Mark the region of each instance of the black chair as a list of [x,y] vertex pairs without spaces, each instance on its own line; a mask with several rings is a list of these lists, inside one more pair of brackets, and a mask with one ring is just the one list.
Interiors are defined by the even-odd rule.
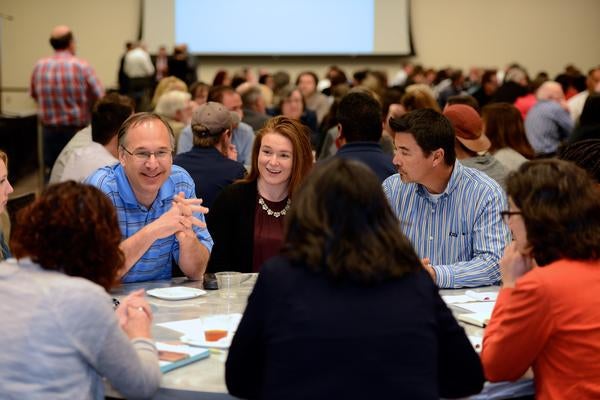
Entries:
[[35,192],[29,192],[13,197],[9,198],[6,205],[6,208],[10,221],[12,227],[16,224],[16,216],[18,211],[31,203],[35,200],[36,196]]

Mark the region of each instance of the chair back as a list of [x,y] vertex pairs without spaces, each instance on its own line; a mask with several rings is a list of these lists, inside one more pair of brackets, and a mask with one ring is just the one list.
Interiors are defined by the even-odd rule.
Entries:
[[9,198],[6,205],[6,209],[9,216],[11,227],[16,224],[16,216],[18,211],[31,203],[35,200],[36,196],[36,192],[27,192],[20,195]]

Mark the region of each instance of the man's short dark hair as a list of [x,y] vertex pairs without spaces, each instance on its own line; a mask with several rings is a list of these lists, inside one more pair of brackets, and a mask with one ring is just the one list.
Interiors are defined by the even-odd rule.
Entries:
[[222,104],[223,102],[223,98],[225,93],[236,93],[234,89],[230,86],[224,85],[218,85],[210,88],[208,95],[207,101],[210,102],[217,102]]
[[134,105],[133,100],[128,97],[114,93],[110,93],[97,101],[92,111],[91,129],[92,131],[92,140],[105,146],[118,132],[121,125],[134,111]]
[[376,142],[380,140],[382,132],[382,113],[380,103],[372,96],[363,92],[350,92],[341,99],[337,111],[337,118],[342,128],[342,133],[347,142],[364,141],[371,141]]
[[50,43],[53,49],[56,50],[63,50],[68,48],[70,44],[73,39],[73,35],[70,31],[65,34],[61,36],[57,37],[51,37],[50,39]]
[[444,150],[444,160],[447,165],[454,165],[456,158],[455,147],[455,135],[454,130],[449,120],[439,112],[431,109],[417,109],[406,114],[398,119],[390,118],[389,125],[396,134],[404,134],[411,133],[427,157],[432,152],[440,148]]

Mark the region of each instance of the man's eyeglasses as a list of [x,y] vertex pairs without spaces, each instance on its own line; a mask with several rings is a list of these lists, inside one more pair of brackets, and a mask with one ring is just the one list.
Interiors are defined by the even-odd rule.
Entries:
[[137,159],[141,161],[148,161],[152,155],[159,160],[163,160],[171,156],[172,156],[172,150],[168,150],[164,149],[153,152],[142,150],[137,150],[133,152],[130,151],[123,146],[120,147],[129,154],[133,156]]
[[500,214],[506,224],[508,224],[510,216],[513,215],[520,215],[523,213],[520,211],[510,211],[506,210],[508,211],[501,211]]

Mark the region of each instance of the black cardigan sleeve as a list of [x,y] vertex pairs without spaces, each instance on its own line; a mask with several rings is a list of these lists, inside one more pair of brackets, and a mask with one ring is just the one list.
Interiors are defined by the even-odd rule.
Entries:
[[261,273],[251,294],[248,299],[248,303],[229,350],[226,363],[225,376],[226,383],[229,393],[238,397],[250,399],[255,399],[260,397],[264,380],[266,364],[265,357],[266,353],[265,324],[266,315],[270,304],[268,290],[274,283],[267,283],[269,273]]
[[242,272],[252,272],[254,217],[254,212],[256,205],[256,182],[239,182],[226,187],[216,198],[207,216],[207,226],[214,242],[207,269],[208,273],[228,270],[234,270]]

